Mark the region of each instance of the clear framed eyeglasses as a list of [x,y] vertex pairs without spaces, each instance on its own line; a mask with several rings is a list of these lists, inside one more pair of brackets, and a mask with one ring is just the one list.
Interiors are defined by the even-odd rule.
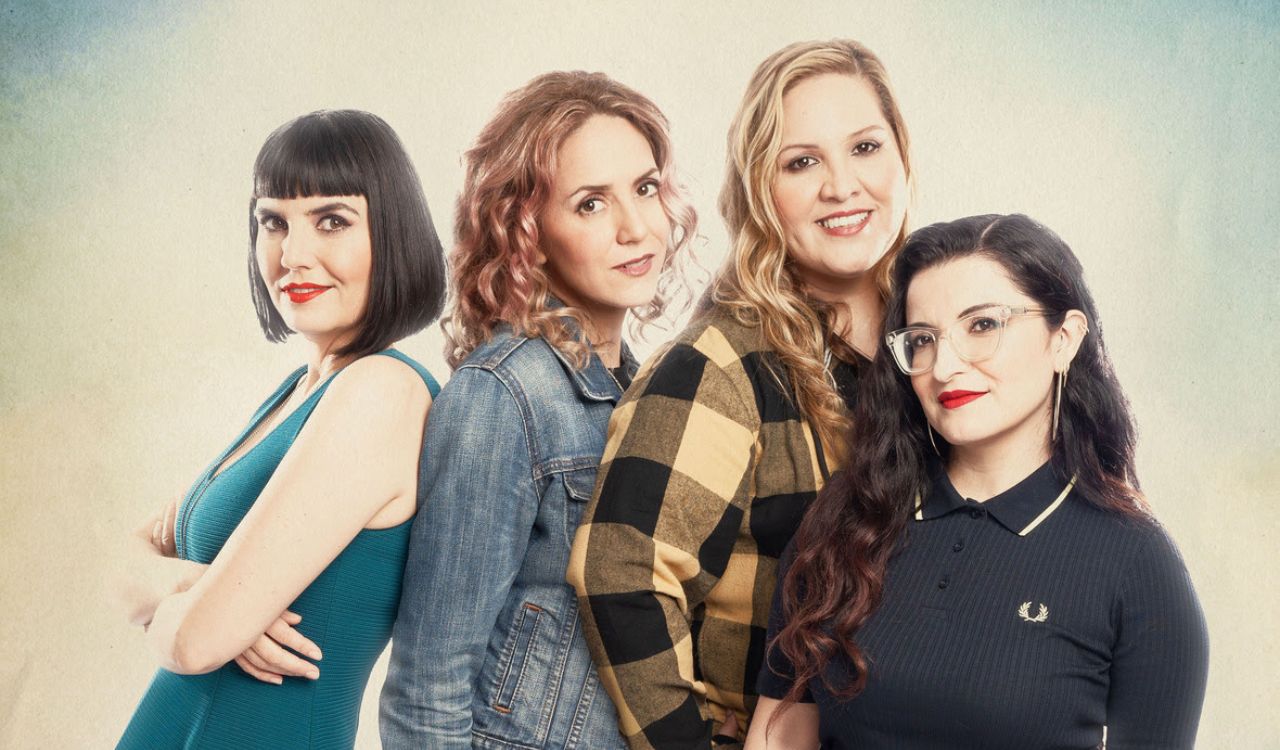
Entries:
[[921,374],[933,368],[941,341],[947,339],[957,357],[971,364],[993,357],[999,348],[1004,330],[1011,318],[1028,315],[1045,315],[1048,311],[1038,308],[1003,305],[991,305],[958,319],[944,330],[923,326],[911,326],[893,331],[886,336],[886,342],[900,370],[907,375]]

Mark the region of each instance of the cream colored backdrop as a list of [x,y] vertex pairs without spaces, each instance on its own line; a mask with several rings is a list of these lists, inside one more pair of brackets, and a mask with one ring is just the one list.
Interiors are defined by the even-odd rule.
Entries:
[[[97,0],[69,8],[0,3],[0,565],[0,746],[106,748],[118,737],[153,670],[138,633],[123,624],[103,593],[112,545],[139,519],[192,480],[299,358],[298,350],[261,340],[244,280],[248,179],[256,149],[274,126],[317,108],[356,107],[376,112],[396,127],[416,162],[442,235],[449,238],[462,152],[503,94],[541,71],[568,67],[604,71],[650,95],[671,117],[680,164],[703,220],[702,263],[717,266],[727,243],[715,208],[728,121],[755,63],[791,40],[851,35],[879,52],[895,79],[914,142],[918,181],[913,225],[982,212],[1026,212],[1061,233],[1082,258],[1103,315],[1102,326],[1142,429],[1140,469],[1157,511],[1180,544],[1209,619],[1214,657],[1199,744],[1211,748],[1280,748],[1277,681],[1277,446],[1280,280],[1276,236],[1280,105],[1280,10],[1267,3],[1233,2],[1212,10],[1153,3],[1116,12],[1105,5],[782,3],[475,4],[365,8],[356,3],[208,3],[197,7]],[[403,346],[444,377],[437,328]],[[376,697],[385,668],[378,668],[366,700],[359,747],[376,747]]]

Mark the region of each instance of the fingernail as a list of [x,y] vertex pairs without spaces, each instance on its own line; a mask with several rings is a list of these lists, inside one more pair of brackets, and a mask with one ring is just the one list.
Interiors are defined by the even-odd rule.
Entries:
[[273,683],[277,685],[282,685],[283,680],[282,677],[277,676],[273,679]]
[[322,652],[317,648],[309,649],[308,655],[312,658],[318,660],[322,659]]
[[319,678],[319,670],[311,669],[306,674],[307,678],[312,679],[310,680],[315,680]]

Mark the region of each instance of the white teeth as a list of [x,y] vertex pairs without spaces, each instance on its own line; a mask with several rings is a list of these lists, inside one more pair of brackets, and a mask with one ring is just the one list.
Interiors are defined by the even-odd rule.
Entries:
[[867,218],[869,211],[863,211],[853,214],[829,219],[819,220],[817,223],[821,226],[829,229],[840,228],[855,225],[861,223]]

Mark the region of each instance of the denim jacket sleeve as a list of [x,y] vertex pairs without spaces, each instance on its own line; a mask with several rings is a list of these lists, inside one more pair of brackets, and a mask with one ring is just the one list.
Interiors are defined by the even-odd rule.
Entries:
[[413,527],[398,617],[394,629],[391,663],[380,701],[380,734],[385,748],[471,748],[473,697],[491,633],[524,557],[540,502],[532,477],[532,461],[520,406],[508,385],[495,372],[475,367],[459,368],[432,407],[426,432],[418,511]]

